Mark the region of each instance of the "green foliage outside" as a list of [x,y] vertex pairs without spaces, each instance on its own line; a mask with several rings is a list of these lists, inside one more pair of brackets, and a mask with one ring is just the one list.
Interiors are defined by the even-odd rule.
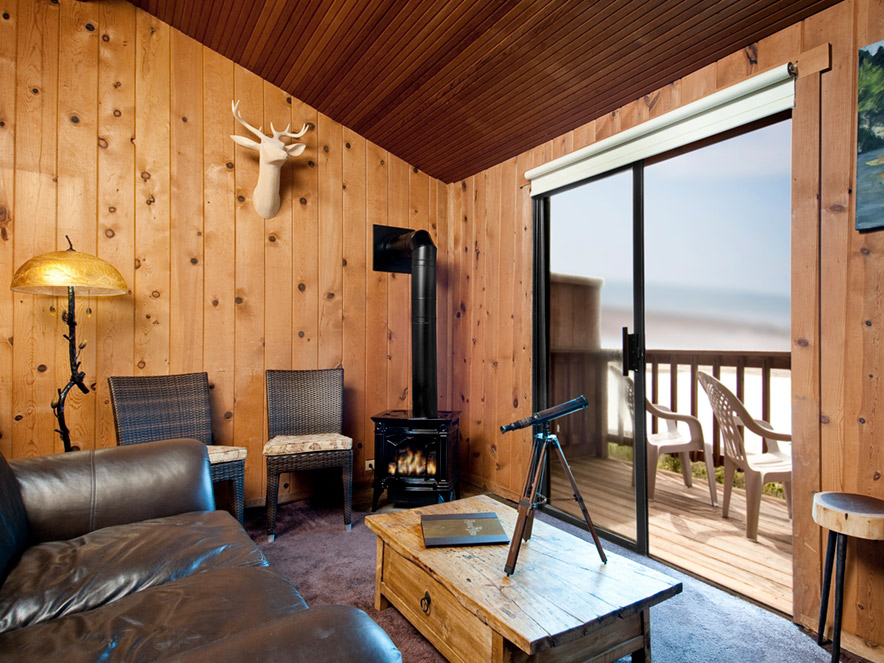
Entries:
[[858,153],[864,153],[878,149],[884,148],[884,100],[884,47],[879,47],[874,55],[864,50],[860,50],[859,55],[858,90]]
[[[609,457],[631,462],[633,458],[632,447],[609,443]],[[678,456],[662,455],[658,462],[658,468],[681,474],[681,463]],[[769,496],[784,499],[784,491],[782,485],[778,483],[768,483],[763,486],[762,493]],[[704,462],[692,462],[691,467],[691,476],[706,482],[706,468]],[[734,487],[745,488],[745,477],[742,471],[736,470],[734,480]],[[724,467],[715,467],[716,483],[724,484]]]

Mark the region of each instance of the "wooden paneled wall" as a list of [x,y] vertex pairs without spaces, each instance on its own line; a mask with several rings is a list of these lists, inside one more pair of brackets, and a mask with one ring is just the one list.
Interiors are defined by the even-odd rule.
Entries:
[[[824,538],[811,518],[812,494],[820,490],[843,490],[884,498],[884,371],[879,328],[884,327],[881,281],[884,276],[884,234],[855,232],[852,194],[855,171],[857,49],[884,38],[884,2],[880,0],[847,0],[837,5],[511,160],[449,187],[457,267],[467,272],[452,291],[458,317],[454,321],[454,395],[465,410],[463,431],[469,456],[467,473],[472,480],[503,495],[518,495],[523,480],[526,440],[498,434],[497,425],[530,412],[530,200],[524,171],[787,61],[798,62],[793,130],[792,330],[795,536],[794,579],[794,620],[816,630]],[[880,662],[884,658],[884,543],[850,543],[844,622],[845,647]],[[830,44],[832,66],[821,72],[815,70]]]
[[[218,443],[248,447],[246,498],[250,503],[263,502],[264,369],[345,367],[346,432],[354,438],[356,480],[371,478],[361,470],[373,453],[372,415],[389,408],[410,408],[410,278],[372,271],[372,224],[428,229],[438,243],[440,407],[450,408],[450,332],[448,290],[451,251],[446,186],[123,0],[82,3],[71,0],[0,0],[0,351],[0,451],[13,458],[61,451],[49,403],[69,376],[61,315],[67,301],[12,292],[7,288],[15,268],[34,255],[67,247],[66,234],[78,250],[99,255],[119,268],[131,290],[125,297],[78,299],[78,337],[88,342],[81,359],[93,392],[70,394],[66,411],[74,442],[85,449],[115,444],[106,378],[111,375],[146,375],[207,370],[212,387],[213,428]],[[303,139],[308,149],[282,168],[282,210],[266,222],[253,211],[251,197],[258,173],[257,153],[233,145],[230,134],[246,132],[233,121],[230,100],[239,98],[242,116],[257,127],[314,124]]]

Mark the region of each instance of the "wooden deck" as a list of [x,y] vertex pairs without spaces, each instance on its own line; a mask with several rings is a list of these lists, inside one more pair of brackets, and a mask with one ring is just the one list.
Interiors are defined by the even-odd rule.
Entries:
[[[649,503],[650,552],[652,557],[789,616],[792,612],[792,523],[783,500],[763,496],[757,543],[745,537],[745,492],[735,488],[732,495],[729,519],[721,518],[721,509],[710,506],[708,484],[695,479],[691,489],[685,487],[679,474],[658,469],[655,500]],[[634,497],[631,490],[631,464],[613,459],[569,459],[569,463],[595,525],[634,539],[635,523]],[[580,517],[580,512],[558,462],[552,462],[552,505]],[[721,504],[723,487],[718,484],[718,499]]]

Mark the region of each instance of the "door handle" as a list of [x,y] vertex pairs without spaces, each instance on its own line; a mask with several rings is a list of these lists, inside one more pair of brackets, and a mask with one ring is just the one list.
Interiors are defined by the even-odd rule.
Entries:
[[630,334],[627,327],[622,327],[622,372],[624,376],[628,376],[630,370],[638,371],[642,359],[641,346],[637,334]]

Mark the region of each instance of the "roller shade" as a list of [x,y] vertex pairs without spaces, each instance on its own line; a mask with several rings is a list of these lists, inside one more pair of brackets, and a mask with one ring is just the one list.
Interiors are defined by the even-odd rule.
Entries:
[[718,134],[794,107],[794,92],[793,65],[788,64],[758,75],[667,113],[526,172],[526,177],[531,183],[531,196],[538,196],[612,170]]

